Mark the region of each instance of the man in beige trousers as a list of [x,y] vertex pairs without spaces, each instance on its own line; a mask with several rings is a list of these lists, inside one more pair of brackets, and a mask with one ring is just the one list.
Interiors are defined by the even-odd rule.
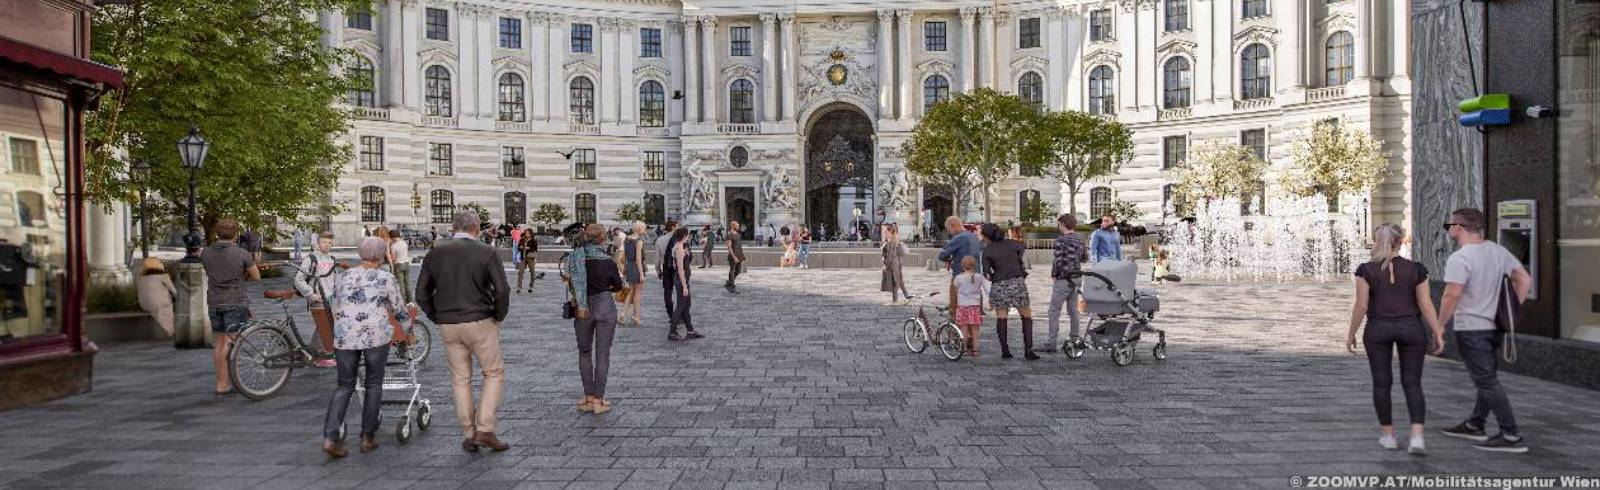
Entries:
[[[454,237],[437,245],[425,257],[418,280],[415,297],[419,306],[440,329],[450,370],[457,415],[465,436],[461,446],[465,452],[477,452],[480,447],[502,452],[510,447],[495,436],[496,414],[504,382],[504,372],[500,344],[500,326],[508,314],[510,293],[503,266],[495,249],[477,240],[481,225],[476,213],[464,212],[456,216],[453,223]],[[471,392],[472,362],[475,357],[482,371],[482,390],[478,403],[474,405]]]

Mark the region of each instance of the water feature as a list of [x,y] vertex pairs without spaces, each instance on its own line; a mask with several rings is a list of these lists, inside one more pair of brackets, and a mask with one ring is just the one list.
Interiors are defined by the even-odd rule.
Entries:
[[1168,251],[1172,272],[1182,277],[1235,281],[1285,281],[1310,279],[1324,281],[1348,276],[1367,256],[1368,250],[1358,220],[1365,210],[1349,214],[1329,212],[1327,202],[1321,197],[1299,198],[1278,197],[1268,200],[1265,214],[1243,214],[1238,199],[1214,199],[1193,204],[1193,222],[1168,217],[1166,224],[1167,237],[1163,248]]

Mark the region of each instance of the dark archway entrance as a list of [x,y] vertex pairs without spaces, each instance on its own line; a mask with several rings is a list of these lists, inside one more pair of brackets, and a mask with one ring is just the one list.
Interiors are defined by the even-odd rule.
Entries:
[[860,209],[860,227],[867,228],[874,216],[875,200],[874,186],[873,137],[874,128],[871,121],[862,113],[850,106],[841,106],[814,117],[806,137],[805,158],[805,224],[817,234],[826,229],[825,239],[846,234],[855,223],[853,209]]
[[728,187],[725,191],[727,202],[727,210],[729,222],[738,222],[741,227],[740,237],[745,240],[753,240],[755,226],[755,192],[753,187]]
[[925,187],[923,196],[922,209],[926,211],[924,221],[920,224],[924,230],[932,236],[942,236],[944,232],[942,228],[945,219],[954,214],[953,200],[949,192],[940,188]]

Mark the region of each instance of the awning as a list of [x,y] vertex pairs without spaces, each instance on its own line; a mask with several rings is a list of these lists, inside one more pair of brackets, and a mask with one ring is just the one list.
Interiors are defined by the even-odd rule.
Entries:
[[2,36],[0,36],[0,61],[22,65],[38,70],[51,72],[70,79],[97,84],[102,84],[114,89],[121,89],[123,85],[123,72],[116,68],[75,57]]

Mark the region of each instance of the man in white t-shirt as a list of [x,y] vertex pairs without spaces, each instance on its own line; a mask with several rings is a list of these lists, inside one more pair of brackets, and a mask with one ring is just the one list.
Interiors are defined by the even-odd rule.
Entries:
[[[1510,277],[1519,302],[1525,301],[1533,280],[1517,259],[1497,243],[1486,241],[1483,235],[1486,217],[1479,209],[1465,208],[1453,212],[1444,227],[1459,247],[1448,259],[1444,276],[1445,286],[1439,314],[1441,319],[1453,321],[1457,350],[1475,385],[1477,392],[1476,403],[1468,420],[1457,426],[1443,430],[1444,434],[1480,442],[1475,448],[1494,452],[1525,453],[1529,449],[1517,429],[1509,399],[1497,378],[1498,352],[1504,340],[1495,323],[1502,278]],[[1500,426],[1500,433],[1492,437],[1485,435],[1486,419],[1492,411]]]

